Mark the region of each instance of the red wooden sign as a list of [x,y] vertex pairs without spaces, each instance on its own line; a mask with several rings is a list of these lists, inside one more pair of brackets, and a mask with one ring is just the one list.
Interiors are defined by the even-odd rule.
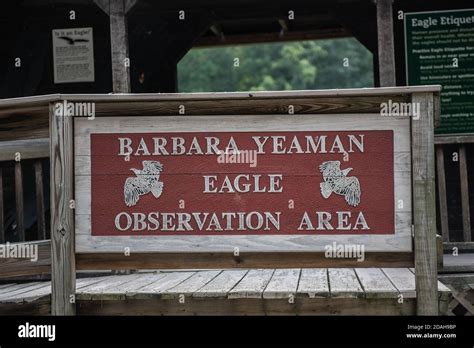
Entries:
[[91,215],[92,236],[177,235],[243,235],[374,234],[394,234],[394,178],[393,131],[385,131],[273,132],[165,133],[131,133],[91,134]]

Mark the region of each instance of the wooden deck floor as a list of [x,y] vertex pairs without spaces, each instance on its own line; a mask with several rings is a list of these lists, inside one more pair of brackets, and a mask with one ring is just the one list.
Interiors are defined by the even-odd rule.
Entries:
[[[205,314],[249,315],[274,314],[350,314],[400,315],[415,314],[415,276],[410,268],[340,268],[338,269],[263,269],[239,270],[165,271],[77,279],[76,293],[77,313],[81,315],[123,315],[130,314],[147,315],[182,314],[186,315]],[[50,282],[34,282],[36,283],[0,285],[0,314],[23,314],[28,311],[32,314],[48,314],[51,288]],[[439,282],[440,312],[444,311],[450,296],[450,290]]]

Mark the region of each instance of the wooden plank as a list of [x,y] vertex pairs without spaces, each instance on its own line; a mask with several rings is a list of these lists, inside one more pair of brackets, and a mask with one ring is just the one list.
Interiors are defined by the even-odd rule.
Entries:
[[395,316],[415,314],[415,299],[408,299],[401,304],[393,299],[337,298],[324,298],[316,299],[297,297],[292,304],[286,299],[243,298],[230,300],[217,300],[213,298],[208,299],[188,297],[184,304],[177,301],[165,301],[153,299],[138,301],[78,301],[78,315],[174,315],[188,316],[193,315],[230,315],[234,316],[265,315],[332,315],[350,315],[354,316],[367,315],[386,315]]
[[38,240],[42,240],[46,239],[45,214],[44,204],[43,181],[42,162],[39,160],[34,163],[35,174],[36,196],[36,208]]
[[399,294],[397,289],[395,288],[387,277],[380,268],[355,268],[355,271],[364,290],[366,298],[397,298]]
[[208,271],[201,271],[197,272],[193,275],[185,280],[174,287],[163,291],[161,293],[162,298],[170,299],[178,297],[181,295],[191,295],[198,290],[208,283],[223,271],[221,270],[212,270]]
[[51,231],[52,253],[52,297],[51,310],[53,315],[75,315],[75,304],[70,302],[70,298],[74,293],[76,288],[75,279],[74,218],[73,209],[70,208],[70,202],[74,197],[74,185],[73,174],[74,162],[72,157],[73,145],[73,118],[54,115],[54,105],[50,104],[50,125],[51,147],[50,153],[51,177],[50,187],[51,191]]
[[420,116],[418,120],[412,118],[412,149],[413,171],[413,195],[414,223],[415,265],[416,272],[417,310],[417,315],[435,315],[439,314],[437,287],[436,226],[434,150],[434,117],[433,113],[434,101],[434,94],[427,93],[413,94],[412,102],[420,105]]
[[23,189],[23,185],[22,170],[21,161],[17,161],[19,162],[15,162],[14,170],[15,174],[15,196],[16,218],[16,229],[18,236],[18,241],[25,241],[24,220],[24,210]]
[[395,67],[395,54],[394,45],[393,22],[393,15],[392,4],[393,0],[376,0],[377,25],[378,59],[379,72],[380,86],[384,87],[389,86],[396,86]]
[[151,298],[160,297],[160,293],[176,286],[189,278],[197,272],[188,272],[180,271],[178,272],[163,273],[164,277],[162,278],[157,278],[154,282],[147,285],[136,290],[127,292],[127,298],[136,299],[146,299]]
[[473,251],[474,253],[474,242],[445,242],[447,243],[443,243],[443,247],[444,251],[451,253],[453,252],[453,248],[457,248],[459,250],[464,250]]
[[339,269],[329,268],[328,271],[329,285],[331,294],[330,295],[335,298],[341,297],[354,298],[364,297],[364,292],[354,270],[350,268],[343,268]]
[[288,252],[241,252],[237,258],[230,252],[217,253],[213,252],[190,252],[182,253],[176,252],[172,253],[168,252],[131,253],[129,257],[121,253],[100,253],[76,254],[76,265],[78,270],[129,269],[188,269],[191,264],[197,269],[228,268],[293,268],[304,267],[308,268],[343,267],[413,267],[413,253],[388,253],[384,252],[376,253],[366,252],[364,263],[359,262],[355,259],[329,258],[325,257],[324,253],[304,252],[291,253],[291,258]]
[[225,270],[200,289],[193,294],[193,297],[226,297],[228,292],[247,274],[248,270]]
[[127,23],[126,18],[125,0],[117,0],[109,2],[110,32],[111,48],[113,93],[130,93],[131,90],[129,65],[125,64],[126,59],[129,59]]
[[43,297],[51,295],[51,284],[48,280],[48,282],[42,282],[40,286],[35,285],[24,289],[27,290],[19,294],[10,294],[4,297],[0,298],[0,302],[31,302]]
[[268,269],[251,269],[246,275],[228,294],[228,299],[251,298],[262,298],[264,291],[274,272],[274,270]]
[[437,134],[439,135],[435,135],[435,144],[459,144],[474,143],[474,134],[451,135],[445,135]]
[[77,299],[86,300],[101,300],[105,298],[107,294],[121,293],[121,285],[129,286],[130,282],[132,282],[138,278],[140,274],[131,274],[129,275],[117,276],[113,276],[107,277],[98,282],[89,285],[81,288],[76,294]]
[[297,295],[309,296],[310,298],[321,297],[329,297],[329,287],[328,280],[327,269],[310,269],[305,268],[301,270],[301,273],[297,291]]
[[4,220],[4,207],[3,180],[3,171],[1,167],[0,170],[0,244],[2,244],[6,242],[4,226],[5,225]]
[[284,298],[288,299],[293,295],[293,301],[298,287],[298,283],[301,270],[299,269],[276,269],[273,274],[271,279],[267,285],[263,293],[263,298],[267,299],[271,299]]
[[445,171],[444,156],[444,151],[442,146],[438,145],[436,147],[437,178],[438,180],[438,196],[440,208],[441,231],[443,240],[443,242],[449,242],[449,233],[448,210],[447,200],[446,183]]
[[28,292],[45,286],[45,282],[35,282],[33,283],[27,283],[27,286],[11,290],[11,291],[4,293],[3,292],[0,296],[0,301],[2,301],[6,299],[11,299],[15,298],[22,297],[22,295]]
[[15,161],[15,154],[19,151],[22,160],[31,159],[45,158],[49,157],[49,138],[41,138],[39,139],[29,139],[21,140],[3,141],[0,150],[0,161]]
[[[19,283],[17,284],[9,284],[10,286],[0,289],[0,296],[4,295],[11,292],[15,292],[21,289],[31,286],[32,283]],[[36,281],[35,284],[37,283]]]
[[466,154],[466,148],[464,144],[459,147],[459,167],[460,173],[461,195],[462,212],[463,230],[463,236],[464,242],[471,242],[471,221],[470,217],[469,194],[468,174]]
[[[0,278],[11,278],[35,275],[46,275],[51,273],[51,245],[50,241],[30,241],[32,242],[20,243],[21,247],[37,248],[37,255],[38,259],[33,263],[30,259],[22,258],[0,258]],[[14,245],[12,242],[10,245]]]

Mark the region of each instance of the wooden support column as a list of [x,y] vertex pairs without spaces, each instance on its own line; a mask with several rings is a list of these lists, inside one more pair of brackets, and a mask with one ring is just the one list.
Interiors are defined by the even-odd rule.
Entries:
[[436,244],[436,217],[435,194],[434,120],[434,97],[432,93],[413,94],[412,102],[420,104],[420,115],[419,119],[412,118],[412,157],[413,165],[412,169],[413,193],[413,211],[415,270],[417,301],[417,315],[438,315],[437,253]]
[[54,116],[54,104],[50,104],[50,135],[51,139],[50,146],[51,181],[50,185],[51,193],[51,239],[52,283],[51,310],[53,315],[75,315],[75,303],[70,298],[75,292],[75,260],[74,237],[74,211],[70,206],[70,201],[74,198],[73,179],[73,117]]
[[377,31],[378,53],[378,66],[380,87],[385,87],[396,86],[395,63],[394,38],[393,27],[393,11],[392,6],[393,0],[375,0],[377,11]]
[[34,164],[35,173],[36,195],[37,234],[38,239],[42,240],[46,239],[45,216],[44,202],[43,181],[42,164],[41,159],[37,159]]
[[94,0],[95,3],[105,12],[109,15],[110,23],[111,56],[112,64],[113,93],[131,93],[129,58],[128,32],[126,14],[134,7],[138,0]]
[[463,236],[464,242],[471,242],[471,221],[470,217],[469,194],[468,175],[466,153],[466,149],[465,145],[460,145],[459,150],[459,167],[460,173],[461,195],[462,210],[463,230]]
[[4,226],[4,210],[3,191],[3,171],[1,167],[0,170],[0,244],[4,243],[6,242]]
[[25,241],[24,220],[24,211],[23,188],[23,183],[22,168],[21,161],[17,161],[14,166],[15,178],[15,188],[16,210],[16,223],[17,225],[16,229],[18,232],[18,241],[21,242]]
[[441,230],[442,237],[444,242],[449,242],[449,228],[447,199],[446,182],[445,170],[444,157],[444,151],[442,145],[437,145],[436,148],[437,175],[438,183],[438,193],[440,210]]

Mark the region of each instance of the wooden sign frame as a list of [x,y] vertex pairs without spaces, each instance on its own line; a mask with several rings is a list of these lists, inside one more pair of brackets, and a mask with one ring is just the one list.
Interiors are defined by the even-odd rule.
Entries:
[[[280,92],[135,95],[60,95],[50,99],[51,169],[51,220],[53,279],[53,313],[68,313],[73,310],[69,302],[69,295],[75,291],[75,269],[117,269],[156,268],[286,267],[390,267],[415,266],[418,286],[423,300],[431,303],[436,297],[436,232],[434,169],[434,150],[433,131],[435,119],[439,118],[439,86],[419,86],[369,89]],[[366,253],[366,261],[362,263],[345,259],[326,259],[323,252],[288,250],[243,250],[237,255],[231,250],[201,250],[197,252],[189,251],[133,252],[127,256],[124,252],[112,252],[86,253],[81,250],[75,251],[75,205],[78,194],[75,190],[74,163],[74,137],[75,117],[55,117],[54,106],[56,102],[95,102],[95,117],[127,117],[174,116],[179,117],[179,106],[184,105],[187,117],[207,115],[242,115],[282,115],[286,117],[322,114],[330,115],[339,114],[355,117],[359,114],[380,114],[381,103],[389,101],[403,103],[419,103],[422,116],[418,119],[409,118],[411,158],[411,187],[413,199],[412,216],[414,239],[414,251],[389,252],[379,251]],[[295,116],[288,113],[288,105],[293,105]]]

